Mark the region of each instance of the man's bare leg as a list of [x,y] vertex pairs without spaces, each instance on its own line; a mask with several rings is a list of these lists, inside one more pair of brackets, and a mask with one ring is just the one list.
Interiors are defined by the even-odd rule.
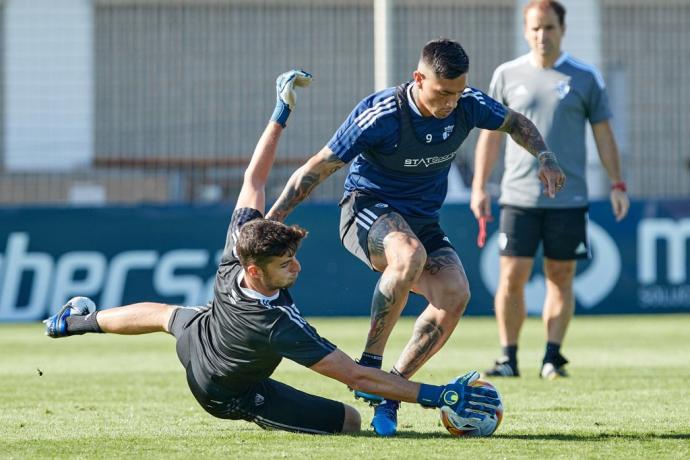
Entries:
[[103,310],[98,312],[97,319],[98,324],[103,332],[127,335],[143,334],[155,332],[169,332],[168,327],[171,316],[176,307],[165,304],[146,302],[129,305],[117,308]]
[[372,226],[369,232],[369,250],[372,266],[383,273],[377,284],[372,298],[371,321],[370,327],[364,352],[376,356],[382,356],[389,337],[407,301],[410,290],[422,272],[426,258],[426,253],[422,245],[402,217],[396,213],[389,213],[379,218]]
[[468,281],[460,259],[452,248],[441,248],[429,256],[422,275],[416,284],[414,290],[429,300],[429,304],[416,321],[412,336],[395,365],[395,369],[405,378],[409,378],[427,361],[442,348],[452,334],[470,299],[470,293]]
[[546,297],[543,312],[543,320],[546,331],[547,343],[541,373],[542,377],[551,379],[567,375],[563,367],[568,361],[561,355],[560,349],[566,334],[567,329],[574,313],[575,305],[573,286],[573,282],[576,270],[576,260],[559,260],[544,258],[544,270],[546,277]]
[[95,311],[95,305],[90,299],[83,297],[76,297],[69,300],[57,313],[46,320],[46,335],[55,338],[92,333],[99,333],[103,332],[127,335],[157,332],[168,332],[170,318],[176,307],[164,304],[147,302],[139,303],[105,310]]

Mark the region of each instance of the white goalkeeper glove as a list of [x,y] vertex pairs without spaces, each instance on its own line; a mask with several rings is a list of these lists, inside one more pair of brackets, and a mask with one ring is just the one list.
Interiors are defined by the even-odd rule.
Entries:
[[294,69],[278,76],[276,80],[276,107],[270,119],[285,127],[286,122],[292,110],[295,106],[297,97],[294,87],[306,87],[311,83],[313,76],[309,73],[300,69]]

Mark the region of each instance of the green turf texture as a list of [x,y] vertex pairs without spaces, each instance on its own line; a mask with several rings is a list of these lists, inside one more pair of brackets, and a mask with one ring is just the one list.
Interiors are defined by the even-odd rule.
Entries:
[[[440,424],[438,411],[404,403],[399,415],[399,435],[393,439],[376,438],[368,426],[372,409],[355,400],[343,385],[285,360],[273,377],[304,390],[352,404],[362,412],[364,429],[360,435],[314,436],[263,430],[249,422],[214,419],[200,408],[188,390],[182,368],[175,355],[173,338],[162,333],[143,336],[88,335],[55,340],[44,337],[42,326],[0,324],[0,458],[317,458],[340,459],[415,458],[690,458],[690,315],[656,316],[575,317],[563,352],[571,361],[571,378],[550,382],[537,378],[544,344],[541,321],[530,318],[524,327],[519,355],[522,377],[518,379],[493,379],[506,404],[504,421],[491,438],[452,438]],[[464,318],[445,348],[415,376],[415,380],[439,384],[469,370],[487,368],[498,352],[496,327],[492,318]],[[368,319],[315,319],[311,320],[320,332],[353,357],[361,351],[368,325]],[[413,322],[406,317],[396,326],[383,365],[390,367],[409,337]]]

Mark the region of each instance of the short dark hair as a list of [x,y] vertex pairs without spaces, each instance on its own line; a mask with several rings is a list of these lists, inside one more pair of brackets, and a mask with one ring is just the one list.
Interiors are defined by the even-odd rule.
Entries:
[[555,0],[531,0],[523,9],[523,17],[525,17],[530,9],[535,8],[542,10],[552,9],[558,17],[559,24],[563,27],[565,23],[566,8],[559,2]]
[[460,43],[446,38],[440,38],[431,41],[426,44],[422,50],[420,61],[431,67],[436,76],[445,79],[454,79],[468,72],[469,68],[469,58]]
[[303,238],[307,237],[307,231],[296,225],[288,226],[280,222],[260,218],[250,221],[241,227],[236,244],[236,251],[241,264],[245,268],[250,264],[255,264],[262,268],[266,267],[272,257],[277,257],[295,254]]

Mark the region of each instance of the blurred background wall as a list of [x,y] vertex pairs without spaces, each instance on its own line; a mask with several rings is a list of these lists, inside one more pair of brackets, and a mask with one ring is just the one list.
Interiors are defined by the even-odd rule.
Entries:
[[[274,76],[287,69],[300,66],[313,72],[316,78],[291,120],[271,186],[271,197],[279,192],[293,169],[325,144],[359,99],[374,91],[374,0],[6,0],[0,3],[0,168],[0,205],[81,205],[193,203],[235,200],[243,170],[274,105]],[[614,110],[614,125],[623,156],[623,167],[632,198],[687,198],[690,194],[689,155],[682,134],[690,125],[686,106],[690,97],[690,0],[565,0],[569,11],[564,49],[599,65],[607,81]],[[424,42],[443,35],[461,41],[471,57],[470,84],[486,90],[495,66],[527,51],[521,37],[521,7],[525,0],[432,0],[424,2],[389,0],[392,20],[391,85],[409,79]],[[315,191],[312,200],[329,201],[340,197],[344,170]],[[475,134],[463,146],[457,161],[462,178],[471,176]]]

